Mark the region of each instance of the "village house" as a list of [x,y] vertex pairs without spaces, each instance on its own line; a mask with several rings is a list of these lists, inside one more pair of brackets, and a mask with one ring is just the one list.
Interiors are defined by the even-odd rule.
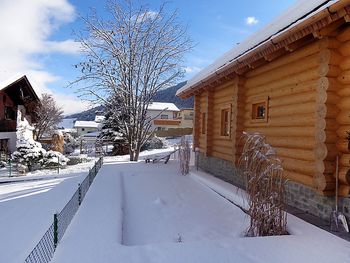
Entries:
[[229,51],[193,78],[182,88],[178,90],[177,95],[182,98],[195,97],[194,146],[199,148],[199,167],[236,185],[241,185],[235,166],[242,150],[241,132],[258,132],[266,136],[267,142],[273,146],[283,163],[285,177],[289,179],[287,190],[288,204],[328,220],[334,206],[336,155],[340,157],[339,168],[339,192],[342,197],[340,201],[340,208],[350,219],[350,154],[349,150],[350,110],[350,0],[333,1],[312,0],[298,2],[271,23]]
[[194,110],[193,108],[181,108],[178,117],[179,120],[181,120],[180,124],[180,128],[193,128]]
[[40,99],[35,92],[26,75],[0,84],[0,155],[7,155],[16,150],[16,139],[17,121],[18,123],[17,117],[20,117],[23,122],[24,117],[30,124],[35,121],[34,110],[36,106],[40,103]]
[[99,133],[102,128],[104,119],[105,119],[105,116],[100,115],[96,115],[94,121],[78,121],[76,120],[72,123],[74,123],[73,127],[75,128],[78,136],[81,136],[87,134],[94,135],[91,137],[97,137]]
[[152,129],[154,129],[157,131],[163,130],[167,130],[171,128],[178,128],[181,122],[178,118],[178,115],[180,111],[177,106],[173,103],[152,102],[148,105],[148,109],[147,113],[150,118],[154,118],[152,125]]

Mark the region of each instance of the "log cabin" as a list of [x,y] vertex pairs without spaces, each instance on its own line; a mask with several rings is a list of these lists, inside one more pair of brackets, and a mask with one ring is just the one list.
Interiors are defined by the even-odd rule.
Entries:
[[226,53],[196,75],[177,91],[177,95],[183,99],[194,96],[195,105],[194,134],[194,146],[199,149],[199,166],[218,177],[237,185],[242,186],[235,167],[242,148],[241,136],[243,131],[261,133],[276,150],[283,163],[284,175],[288,179],[287,190],[287,204],[327,220],[334,205],[335,183],[335,162],[337,154],[340,160],[339,177],[340,208],[350,220],[350,156],[348,131],[350,131],[350,0],[327,1],[321,0],[299,1],[298,2],[268,25]]
[[[25,75],[10,81],[0,84],[0,154],[5,156],[16,150],[16,143],[17,117],[26,118],[29,123],[35,121],[34,109],[38,105],[40,101],[27,77]],[[20,111],[20,116],[18,113]]]

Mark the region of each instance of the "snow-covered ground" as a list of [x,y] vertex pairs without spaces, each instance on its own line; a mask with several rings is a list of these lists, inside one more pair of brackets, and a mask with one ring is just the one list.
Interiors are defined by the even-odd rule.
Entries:
[[[26,175],[22,176],[15,176],[9,177],[9,172],[8,167],[2,168],[0,170],[0,183],[17,181],[26,181],[36,179],[46,179],[50,177],[51,179],[54,178],[66,177],[77,173],[86,172],[91,168],[98,159],[99,158],[91,158],[90,161],[74,165],[69,165],[64,168],[61,168],[58,173],[57,169],[47,169],[37,170],[32,172],[28,172]],[[17,175],[17,173],[13,174]]]
[[52,178],[44,180],[27,181],[12,183],[0,184],[0,262],[12,263],[23,262],[53,222],[53,214],[62,209],[69,200],[78,187],[78,183],[83,180],[87,173],[83,172],[66,177],[56,178]]
[[127,162],[125,158],[108,158],[100,171],[56,251],[52,262],[58,263],[71,262],[209,262],[319,262],[350,262],[350,243],[305,222],[291,215],[288,218],[288,229],[291,235],[275,237],[246,238],[242,235],[248,224],[248,220],[241,210],[213,191],[213,189],[230,199],[239,200],[236,189],[230,185],[204,173],[192,171],[190,176],[181,176],[177,162],[146,164],[144,162],[134,163]]

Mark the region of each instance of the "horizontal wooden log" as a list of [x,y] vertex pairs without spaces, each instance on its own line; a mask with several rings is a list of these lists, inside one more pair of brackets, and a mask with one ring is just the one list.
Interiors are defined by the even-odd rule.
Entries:
[[253,87],[279,80],[296,74],[302,72],[308,71],[316,67],[320,67],[322,59],[323,58],[328,55],[318,53],[301,59],[297,61],[285,65],[278,68],[276,68],[272,71],[264,72],[266,73],[253,77],[248,77],[245,83],[245,87]]
[[339,170],[339,182],[342,184],[349,185],[350,181],[350,171],[348,167],[341,167]]
[[212,151],[211,155],[214,157],[228,161],[233,161],[233,156],[231,155],[226,154],[216,151]]
[[344,97],[342,98],[341,98],[337,105],[337,107],[341,110],[348,110],[349,112],[350,108],[350,97]]
[[341,55],[345,57],[348,56],[350,56],[350,39],[349,41],[343,42],[339,48],[338,49]]
[[284,169],[290,171],[298,173],[308,174],[306,175],[312,176],[315,174],[316,170],[315,161],[309,161],[301,160],[285,157],[280,157]]
[[271,89],[278,87],[281,87],[294,84],[301,83],[312,80],[318,79],[321,77],[319,71],[319,67],[313,67],[315,68],[310,68],[309,70],[296,73],[297,74],[290,75],[284,78],[276,80],[277,81],[272,81],[264,83],[251,83],[250,82],[251,86],[245,85],[246,88],[251,88],[260,87],[266,85],[270,86]]
[[350,125],[350,110],[341,110],[338,114],[337,118],[336,119],[339,124],[344,125],[342,124],[346,124]]
[[282,137],[280,136],[289,137],[314,137],[317,142],[325,142],[326,138],[326,132],[324,131],[316,131],[314,127],[292,127],[294,128],[286,127],[276,127],[272,129],[267,127],[258,127],[254,128],[246,127],[245,130],[249,132],[258,132],[268,137],[271,136]]
[[350,131],[350,125],[341,125],[337,130],[336,132],[339,138],[344,139],[347,137],[347,132]]
[[345,167],[350,167],[350,153],[346,154],[341,154],[341,156],[339,160],[340,165],[344,166]]
[[271,71],[275,69],[294,62],[317,53],[326,48],[326,44],[321,44],[318,42],[314,42],[316,43],[313,43],[303,47],[303,48],[288,54],[288,55],[283,56],[276,60],[263,66],[253,70],[247,73],[246,76],[247,78],[256,76],[266,72]]
[[307,149],[312,150],[315,146],[316,142],[314,137],[292,137],[294,138],[286,137],[267,137],[266,140],[271,146],[276,147],[288,148]]
[[350,84],[350,70],[346,70],[346,71],[341,72],[339,76],[338,75],[337,79],[341,84],[348,85]]
[[313,177],[308,175],[303,174],[290,171],[284,169],[283,176],[288,179],[302,184],[310,187],[312,188],[316,187],[314,185]]
[[[278,85],[274,87],[268,86],[270,85],[265,85],[253,88],[247,89],[246,92],[246,97],[253,97],[260,94],[266,94],[266,96],[271,96],[271,98],[274,98],[288,96],[292,94],[296,94],[305,92],[309,92],[316,91],[318,87],[319,83],[319,82],[318,78],[314,80],[307,81],[305,82],[293,83],[290,85],[284,86]],[[328,82],[327,80],[327,84],[328,86]]]
[[337,132],[325,130],[326,139],[325,142],[329,144],[335,144],[338,140],[339,138],[336,133]]
[[[268,123],[264,122],[255,122],[251,120],[251,118],[250,114],[247,114],[244,122],[244,126],[247,127],[263,127],[267,126],[272,128],[273,127],[285,127],[306,126],[310,127],[315,126],[316,121],[315,114],[311,113],[307,114],[298,114],[285,117],[286,116],[279,117],[269,118]],[[326,127],[326,120],[324,119],[320,119],[317,123],[319,128],[321,129],[325,129]]]
[[346,57],[343,57],[342,61],[339,63],[339,67],[344,71],[349,70],[350,68],[350,56]]
[[[278,99],[273,99],[271,96],[271,99],[269,101],[269,106],[271,107],[289,105],[299,103],[311,102],[315,102],[318,96],[316,92],[303,92],[305,93],[301,93],[293,95],[281,97],[278,97]],[[326,95],[328,95],[324,92],[323,94],[325,98],[321,98],[319,99],[323,100],[323,104],[326,100]]]
[[339,33],[336,38],[341,42],[345,42],[349,40],[350,40],[350,27],[348,27],[346,28]]
[[335,188],[335,180],[334,176],[328,174],[324,174],[320,173],[322,174],[316,174],[313,178],[313,184],[315,188],[319,191],[325,191],[334,190]]
[[348,185],[340,185],[338,189],[338,195],[341,197],[348,197],[350,193],[350,186]]
[[337,78],[327,77],[322,77],[318,79],[318,88],[327,90],[328,91],[333,91],[335,92],[339,90],[342,86],[338,81]]
[[350,97],[350,85],[343,85],[343,87],[342,88],[338,90],[337,94],[341,97]]
[[336,120],[332,118],[328,118],[326,119],[322,119],[325,121],[325,125],[324,127],[324,122],[322,121],[321,120],[316,122],[316,128],[319,129],[323,129],[327,131],[333,131],[335,134],[335,132],[340,126]]
[[326,64],[321,64],[319,67],[319,73],[320,77],[326,77],[324,76],[331,77],[338,77],[341,72],[341,69],[337,66]]
[[347,140],[343,139],[339,139],[336,144],[336,146],[339,152],[345,153],[347,153],[345,154],[350,153],[349,148],[349,142]]
[[327,148],[327,155],[325,159],[325,160],[329,161],[333,161],[335,160],[337,155],[339,155],[339,151],[336,146],[335,144],[326,144]]
[[302,114],[311,113],[315,112],[315,103],[313,102],[309,102],[307,103],[296,104],[288,105],[284,106],[274,107],[269,108],[269,117],[274,118],[272,117],[285,116],[290,116],[296,114]]
[[317,160],[324,160],[327,156],[329,153],[329,149],[328,149],[326,144],[324,143],[317,143],[313,149],[314,157]]
[[315,156],[313,151],[309,150],[301,149],[283,148],[276,147],[277,154],[278,156],[290,158],[303,160],[306,161],[313,161],[315,160]]

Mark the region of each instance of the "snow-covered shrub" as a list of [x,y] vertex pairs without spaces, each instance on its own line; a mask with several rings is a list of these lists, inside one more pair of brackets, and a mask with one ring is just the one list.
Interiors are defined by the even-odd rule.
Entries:
[[151,138],[142,146],[141,151],[155,149],[161,149],[166,145],[165,140],[165,139],[155,136]]
[[58,152],[54,151],[49,151],[45,153],[43,162],[43,166],[47,168],[54,168],[58,166],[58,162],[60,167],[65,167],[67,164],[69,160],[69,159],[62,154]]
[[16,151],[12,154],[12,158],[14,161],[27,166],[29,171],[31,171],[39,168],[43,163],[43,159],[46,152],[42,147],[40,143],[33,141],[27,140],[23,140],[21,141],[17,141],[17,151]]
[[12,159],[22,165],[27,166],[27,169],[30,171],[34,170],[38,168],[42,165],[44,155],[46,152],[46,150],[42,148],[41,143],[34,141],[33,136],[33,131],[34,129],[28,122],[25,118],[22,120],[21,112],[19,111],[17,119],[17,130],[16,134],[17,138],[16,146],[17,150],[12,154]]

